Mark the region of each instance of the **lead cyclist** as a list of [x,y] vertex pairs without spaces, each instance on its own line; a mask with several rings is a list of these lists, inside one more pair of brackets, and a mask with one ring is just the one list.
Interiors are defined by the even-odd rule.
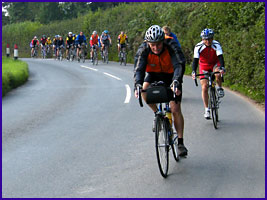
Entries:
[[[170,86],[173,81],[178,81],[178,88],[175,92],[177,96],[175,100],[170,101],[170,106],[174,121],[174,126],[178,134],[178,146],[179,156],[186,156],[188,153],[188,151],[184,144],[183,136],[184,130],[184,120],[183,115],[181,110],[182,90],[182,83],[185,66],[185,58],[181,50],[181,49],[173,39],[166,39],[163,31],[161,27],[157,25],[153,25],[146,31],[145,38],[145,42],[141,44],[136,54],[135,59],[134,67],[135,69],[134,73],[135,83],[135,97],[138,98],[137,86],[141,86],[145,91],[149,86],[150,84],[156,81],[162,81]],[[158,111],[156,104],[148,104],[148,105],[156,115]],[[146,102],[146,94],[142,92],[142,97]]]

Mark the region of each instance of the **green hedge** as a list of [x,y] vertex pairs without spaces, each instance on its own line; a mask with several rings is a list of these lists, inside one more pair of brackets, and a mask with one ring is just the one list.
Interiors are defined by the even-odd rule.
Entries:
[[210,3],[196,2],[157,2],[155,3],[148,2],[123,4],[122,3],[115,7],[104,10],[99,9],[95,12],[89,11],[85,15],[78,18],[64,21],[56,22],[46,25],[30,22],[25,22],[20,24],[8,25],[3,27],[3,49],[5,49],[6,41],[16,41],[19,45],[19,57],[30,56],[28,44],[34,35],[40,36],[44,34],[51,36],[56,34],[60,34],[66,37],[68,32],[71,31],[77,34],[82,30],[88,39],[94,29],[100,33],[105,29],[109,30],[113,43],[110,53],[110,60],[118,61],[116,43],[117,37],[121,30],[125,31],[129,37],[130,47],[128,53],[128,62],[132,62],[137,49],[140,44],[143,40],[145,32],[151,25],[156,24],[163,26],[169,25],[178,38],[182,46],[183,51],[186,57],[188,69],[186,71],[190,74],[194,46],[201,40],[199,36],[201,31],[206,27],[214,29],[215,33],[215,39],[221,43],[224,52],[225,62],[227,73],[225,77],[225,85],[238,90],[259,102],[265,102],[265,6],[265,2],[229,2],[225,3],[219,2]]
[[23,62],[19,60],[14,60],[10,58],[8,58],[2,57],[2,98],[8,92],[12,89],[17,87],[21,85],[27,81],[29,76],[28,67],[27,63]]

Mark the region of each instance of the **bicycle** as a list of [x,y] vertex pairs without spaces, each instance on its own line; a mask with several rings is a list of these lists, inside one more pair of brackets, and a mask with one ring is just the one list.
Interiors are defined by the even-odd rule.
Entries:
[[119,60],[121,66],[123,62],[125,67],[126,66],[127,58],[126,47],[124,47],[122,48],[121,49],[119,53],[120,57],[119,55]]
[[[221,102],[217,92],[216,87],[215,74],[219,74],[221,72],[206,72],[202,74],[196,74],[196,78],[198,76],[203,76],[208,77],[208,99],[209,97],[208,104],[208,108],[211,110],[213,122],[214,128],[216,129],[218,128],[217,123],[219,120],[218,112],[219,106],[219,105]],[[195,83],[197,87],[198,86],[197,79],[195,79]]]
[[103,53],[102,58],[104,64],[106,61],[107,65],[109,60],[108,57],[108,46],[106,45],[104,45]]
[[42,48],[42,58],[45,59],[47,55],[46,50],[47,52],[46,45],[43,45]]
[[59,46],[58,53],[58,60],[62,61],[63,59],[64,52],[64,48],[62,45],[60,48]]
[[85,43],[82,43],[80,49],[79,54],[78,61],[79,63],[81,58],[84,64],[85,61]]
[[36,57],[37,59],[38,55],[38,47],[36,45],[33,50],[33,52],[31,52],[31,56],[32,58]]
[[[179,161],[178,146],[178,134],[173,131],[172,124],[171,113],[169,104],[170,100],[170,96],[173,94],[174,98],[177,96],[173,93],[170,87],[166,87],[163,82],[159,82],[151,83],[151,87],[146,90],[142,90],[142,86],[137,86],[138,96],[140,106],[143,107],[142,99],[141,95],[142,91],[147,93],[147,103],[156,103],[158,107],[158,111],[155,117],[155,141],[156,153],[157,161],[160,173],[165,179],[168,176],[169,160],[169,152],[171,147],[174,159],[177,163]],[[177,82],[174,82],[174,92],[177,87]],[[163,102],[165,105],[165,107],[162,106]]]
[[93,50],[93,55],[92,59],[93,61],[93,65],[98,65],[98,60],[97,49],[96,45],[94,45],[92,46]]

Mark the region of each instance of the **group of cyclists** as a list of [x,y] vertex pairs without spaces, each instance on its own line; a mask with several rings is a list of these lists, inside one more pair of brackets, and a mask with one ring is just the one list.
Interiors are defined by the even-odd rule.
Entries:
[[[181,109],[183,76],[185,71],[185,58],[178,39],[168,26],[161,27],[157,25],[153,25],[146,31],[144,41],[139,47],[136,53],[134,61],[134,74],[135,96],[138,99],[138,94],[137,87],[142,88],[144,90],[148,89],[151,84],[156,81],[162,81],[168,85],[173,86],[174,81],[178,85],[175,91],[173,91],[176,95],[175,100],[174,98],[170,99],[170,104],[174,125],[178,135],[178,144],[179,156],[186,156],[188,151],[184,144],[183,136],[184,132],[184,119]],[[197,44],[194,49],[194,57],[192,67],[192,78],[196,80],[196,71],[199,64],[199,73],[202,74],[208,71],[216,71],[220,73],[215,76],[218,87],[217,91],[220,98],[224,97],[224,91],[222,87],[222,80],[221,75],[225,73],[224,61],[222,48],[219,42],[214,40],[214,33],[212,29],[205,28],[200,35],[202,41]],[[76,48],[76,55],[79,62],[79,53],[83,45],[87,48],[87,41],[82,31],[78,36],[69,31],[69,33],[64,43],[62,36],[56,35],[52,41],[44,35],[41,39],[41,44],[42,48],[47,45],[52,46],[56,59],[61,48],[66,48],[66,56],[69,60],[68,54],[71,48]],[[112,44],[111,38],[106,29],[99,38],[97,31],[94,31],[90,37],[90,57],[92,60],[94,48],[99,49],[103,52],[104,48],[109,48]],[[206,119],[210,119],[210,110],[208,107],[208,82],[207,77],[201,75],[200,80],[202,88],[202,98],[204,106],[204,116]],[[118,43],[118,54],[128,43],[128,37],[122,30],[117,39]],[[39,41],[35,35],[31,43],[32,50],[39,45]],[[155,114],[156,115],[159,111],[155,104],[148,104]],[[142,93],[142,97],[146,102],[146,93]],[[153,131],[155,131],[155,127],[153,127]]]
[[[146,31],[144,41],[139,47],[135,56],[134,69],[135,98],[139,98],[139,90],[144,91],[148,89],[153,82],[163,81],[167,86],[171,86],[171,88],[176,95],[170,99],[170,104],[173,122],[178,135],[178,146],[179,156],[187,156],[188,151],[184,144],[183,136],[184,134],[184,119],[181,109],[183,76],[185,69],[185,58],[181,48],[181,46],[176,36],[171,32],[170,28],[166,26],[162,28],[157,25],[153,25]],[[205,28],[200,34],[202,41],[197,44],[194,49],[194,58],[192,66],[192,78],[196,80],[196,71],[199,64],[199,73],[202,74],[208,71],[217,71],[221,73],[216,74],[216,81],[218,85],[218,94],[221,99],[224,95],[224,91],[222,87],[222,80],[221,75],[225,73],[224,61],[222,49],[220,43],[213,39],[214,33],[212,29]],[[210,111],[208,107],[208,81],[206,76],[199,77],[202,88],[202,97],[205,110],[204,115],[205,119],[210,119]],[[155,104],[147,104],[155,114],[155,117],[160,112]],[[147,96],[146,92],[142,92],[141,95],[146,103]],[[155,119],[152,130],[155,132]],[[174,84],[178,87],[173,87]]]
[[[82,31],[77,35],[69,31],[67,36],[64,42],[63,36],[59,35],[54,36],[53,40],[45,35],[43,35],[39,43],[39,39],[35,35],[30,44],[31,50],[31,56],[34,57],[34,52],[37,52],[38,47],[41,46],[41,52],[46,52],[45,54],[52,52],[55,59],[59,59],[60,52],[66,50],[66,59],[69,60],[70,58],[70,52],[74,54],[73,56],[77,58],[78,62],[80,59],[81,50],[84,46],[85,53],[84,51],[86,57],[87,53],[88,45],[89,45],[90,56],[91,62],[93,58],[93,50],[96,49],[97,53],[100,48],[101,53],[101,57],[103,57],[103,52],[105,48],[107,51],[112,44],[112,41],[110,36],[108,30],[104,30],[100,36],[98,35],[97,31],[93,31],[92,35],[91,35],[89,40],[89,44],[87,44],[87,39],[85,35],[84,35]],[[118,43],[118,54],[122,48],[126,48],[128,44],[128,36],[122,30],[117,39]]]

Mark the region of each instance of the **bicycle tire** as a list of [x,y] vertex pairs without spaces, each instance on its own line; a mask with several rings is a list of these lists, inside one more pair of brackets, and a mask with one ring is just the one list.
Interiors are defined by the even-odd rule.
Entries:
[[173,131],[172,139],[173,137],[171,146],[172,150],[174,159],[177,163],[179,161],[179,157],[178,144],[178,135],[175,131],[175,134]]
[[124,66],[126,66],[127,60],[127,56],[125,52],[123,59],[124,61]]
[[210,88],[209,100],[210,104],[211,111],[212,115],[213,124],[215,129],[219,128],[217,126],[217,116],[216,118],[217,113],[217,109],[215,95],[215,90],[214,88]]
[[155,143],[157,160],[160,173],[164,178],[166,178],[168,174],[169,160],[169,148],[168,137],[168,133],[165,121],[162,117],[158,116],[156,116],[155,138]]

